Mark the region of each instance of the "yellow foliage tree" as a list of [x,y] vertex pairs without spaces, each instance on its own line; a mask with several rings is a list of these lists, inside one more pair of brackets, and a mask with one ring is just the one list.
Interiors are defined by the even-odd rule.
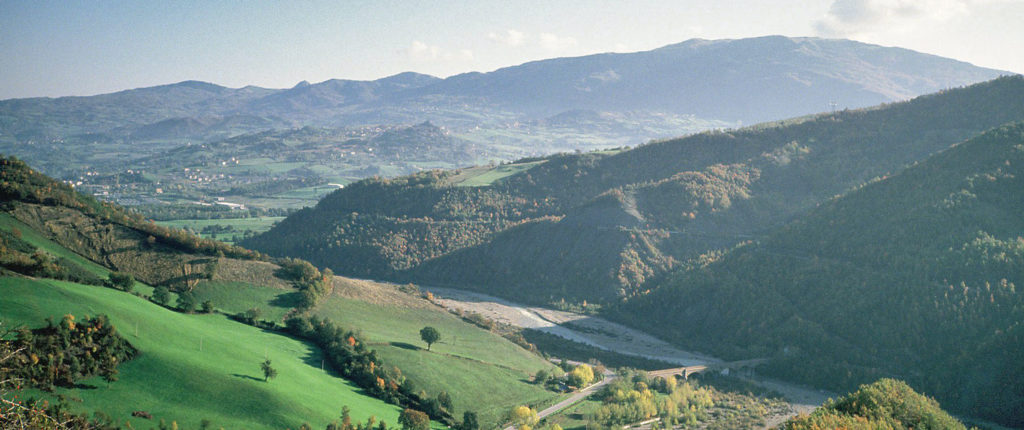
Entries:
[[518,406],[511,411],[509,415],[509,420],[518,430],[532,430],[534,426],[536,426],[539,421],[539,417],[536,410],[527,406]]

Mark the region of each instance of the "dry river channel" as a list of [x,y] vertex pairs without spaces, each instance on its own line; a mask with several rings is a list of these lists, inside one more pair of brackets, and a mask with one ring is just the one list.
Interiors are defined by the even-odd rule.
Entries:
[[[449,309],[476,313],[499,323],[546,332],[569,340],[620,354],[654,359],[680,366],[694,366],[721,363],[722,360],[703,354],[681,350],[659,339],[644,333],[598,317],[519,304],[484,294],[462,290],[436,287],[421,287],[434,295],[435,302]],[[775,391],[785,396],[791,407],[787,413],[766,417],[765,428],[773,428],[798,413],[809,413],[834,394],[760,377],[748,378],[752,382]]]

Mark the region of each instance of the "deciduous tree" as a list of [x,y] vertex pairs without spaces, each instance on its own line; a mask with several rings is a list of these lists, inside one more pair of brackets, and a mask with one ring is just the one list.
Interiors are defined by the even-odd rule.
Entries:
[[420,334],[421,338],[428,346],[428,352],[432,344],[440,340],[441,336],[440,332],[436,329],[430,326],[426,326],[420,330]]
[[265,382],[272,378],[276,377],[278,373],[276,369],[271,366],[271,360],[267,359],[261,364],[261,369],[265,377]]

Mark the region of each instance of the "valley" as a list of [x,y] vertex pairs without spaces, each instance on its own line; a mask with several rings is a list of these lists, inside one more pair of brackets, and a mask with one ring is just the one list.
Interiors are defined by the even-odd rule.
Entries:
[[[0,429],[90,430],[141,429],[512,430],[951,429],[1024,427],[1024,264],[1024,76],[932,54],[838,38],[773,36],[710,40],[695,38],[635,52],[582,50],[590,41],[541,32],[486,29],[489,49],[450,48],[424,38],[403,49],[364,39],[344,48],[390,52],[391,58],[358,55],[381,68],[363,76],[382,76],[403,58],[455,67],[506,48],[534,52],[483,72],[399,73],[372,79],[321,79],[288,87],[228,86],[195,80],[90,95],[0,99]],[[413,24],[424,10],[386,22],[396,33]],[[307,52],[296,48],[285,58],[252,60],[286,67]],[[320,72],[360,64],[347,52]],[[841,21],[845,9],[867,6],[835,2],[827,14]],[[370,27],[334,29],[371,34]]]

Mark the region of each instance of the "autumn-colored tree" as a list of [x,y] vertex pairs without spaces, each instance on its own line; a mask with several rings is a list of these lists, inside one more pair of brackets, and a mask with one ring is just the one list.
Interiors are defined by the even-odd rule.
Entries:
[[426,413],[407,408],[399,415],[399,424],[401,424],[403,430],[429,430],[430,422],[429,418]]
[[510,411],[507,419],[519,430],[532,430],[534,426],[536,426],[539,421],[539,417],[536,410],[527,406],[519,406]]
[[588,364],[580,364],[573,369],[567,376],[569,384],[581,388],[590,384],[594,379],[593,369]]

